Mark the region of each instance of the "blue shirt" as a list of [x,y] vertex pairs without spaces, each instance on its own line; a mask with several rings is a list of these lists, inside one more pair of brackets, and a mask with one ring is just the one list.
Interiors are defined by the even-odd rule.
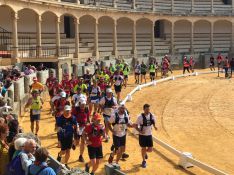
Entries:
[[47,166],[46,168],[45,168],[38,174],[41,175],[56,175],[56,174],[52,168],[48,167],[47,164],[46,162],[42,162],[41,165],[37,166],[39,165],[32,164],[30,167],[30,174],[34,175],[38,173],[36,172],[39,172],[43,166]]
[[56,118],[56,122],[57,126],[61,128],[61,129],[58,133],[59,138],[63,139],[64,138],[73,137],[74,132],[75,134],[74,126],[78,125],[77,124],[77,122],[75,116],[71,116],[70,118],[65,118],[62,114],[62,116]]

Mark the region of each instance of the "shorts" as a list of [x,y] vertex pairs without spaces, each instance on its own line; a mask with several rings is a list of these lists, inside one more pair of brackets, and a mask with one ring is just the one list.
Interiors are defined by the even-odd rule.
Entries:
[[124,75],[124,79],[128,79],[128,75]]
[[116,93],[121,92],[122,86],[121,85],[119,86],[114,85],[114,88]]
[[120,137],[113,135],[113,142],[115,149],[119,149],[118,148],[126,145],[126,135],[121,137]]
[[54,96],[54,92],[53,89],[51,90],[49,90],[49,94],[52,98]]
[[231,67],[232,72],[234,69],[234,67]]
[[100,103],[99,102],[99,99],[92,99],[91,97],[91,103],[96,104]]
[[141,74],[138,72],[134,72],[136,73],[134,74],[139,76]]
[[212,66],[214,66],[214,62],[210,62],[210,66],[214,67]]
[[88,154],[90,159],[102,159],[103,157],[103,155],[102,146],[98,147],[96,147],[88,146]]
[[105,124],[106,122],[107,124],[110,118],[110,116],[105,114],[103,114]]
[[72,148],[73,141],[73,137],[66,137],[68,138],[64,138],[60,139],[61,145],[61,150],[64,151]]
[[145,136],[143,135],[139,135],[139,145],[142,147],[153,147],[153,142],[152,135]]
[[141,75],[146,75],[146,72],[141,72]]
[[155,72],[150,72],[150,76],[155,76]]
[[32,122],[41,120],[40,119],[40,114],[35,115],[31,115],[30,113],[30,121]]

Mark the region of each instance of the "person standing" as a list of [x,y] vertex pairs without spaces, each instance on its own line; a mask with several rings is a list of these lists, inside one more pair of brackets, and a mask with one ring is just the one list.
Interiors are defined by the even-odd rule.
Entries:
[[189,61],[190,69],[192,73],[194,72],[194,68],[195,62],[192,56],[191,56]]
[[220,71],[222,60],[223,62],[223,58],[220,52],[217,57],[217,58],[218,71]]
[[31,132],[34,133],[34,123],[36,123],[36,128],[35,135],[37,135],[39,130],[39,127],[40,115],[43,103],[44,103],[37,90],[33,90],[31,94],[32,94],[32,97],[28,99],[28,101],[26,105],[25,104],[25,109],[29,107],[30,105],[30,116],[31,128]]
[[152,59],[149,65],[149,69],[151,82],[152,81],[156,80],[155,79],[155,75],[156,69],[154,62],[154,59],[153,61]]
[[144,62],[143,60],[140,66],[141,66],[141,84],[143,82],[143,78],[146,84],[146,76],[147,70],[147,66]]
[[214,59],[213,55],[211,55],[210,60],[210,69],[211,71],[215,71],[215,66]]
[[71,114],[71,107],[68,105],[67,104],[64,108],[63,115],[59,117],[57,117],[56,123],[58,132],[58,136],[61,144],[61,151],[58,153],[57,160],[60,162],[63,155],[65,155],[65,158],[64,163],[67,168],[69,168],[67,165],[68,161],[70,157],[70,151],[72,147],[73,143],[74,134],[76,133],[77,125],[76,117]]
[[103,138],[106,138],[105,130],[104,126],[100,123],[101,121],[101,117],[98,113],[94,113],[92,120],[92,123],[88,124],[85,128],[84,132],[83,133],[83,137],[88,148],[88,153],[90,160],[91,161],[85,164],[85,171],[89,173],[90,167],[92,167],[92,172],[89,174],[94,175],[99,166],[99,164],[102,158],[103,158],[102,141]]
[[140,66],[139,61],[137,61],[135,67],[134,68],[135,82],[137,84],[139,84],[139,82],[141,71],[141,64]]
[[185,74],[186,69],[188,73],[190,73],[189,68],[190,67],[189,60],[188,62],[186,55],[183,60],[183,74]]
[[[132,124],[129,117],[125,107],[126,106],[122,105],[120,106],[119,106],[118,110],[113,113],[112,114],[109,120],[109,124],[108,126],[113,135],[113,142],[115,151],[117,154],[116,161],[117,165],[119,161],[125,151],[126,145],[126,135],[127,127],[131,127],[132,125]],[[114,154],[110,154],[110,156],[108,160],[109,163],[112,163],[114,156]]]
[[138,117],[136,122],[135,125],[136,130],[139,132],[139,144],[141,148],[142,159],[143,159],[141,166],[144,168],[146,168],[146,159],[148,159],[147,151],[148,152],[152,152],[153,147],[152,130],[152,125],[156,131],[157,130],[156,123],[156,119],[154,115],[150,112],[150,106],[149,104],[145,104],[143,107],[144,112],[139,116]]
[[223,67],[225,71],[225,78],[228,78],[229,74],[228,76],[228,70],[230,66],[228,57],[225,57],[225,58],[224,62]]
[[230,62],[231,74],[230,78],[231,76],[232,78],[232,73],[234,70],[234,58],[232,58],[232,60]]

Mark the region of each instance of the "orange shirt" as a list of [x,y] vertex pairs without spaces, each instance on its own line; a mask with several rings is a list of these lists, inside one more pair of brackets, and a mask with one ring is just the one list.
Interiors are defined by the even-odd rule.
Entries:
[[30,90],[43,90],[44,88],[44,86],[39,82],[35,82],[37,83],[34,83],[31,85],[32,89]]

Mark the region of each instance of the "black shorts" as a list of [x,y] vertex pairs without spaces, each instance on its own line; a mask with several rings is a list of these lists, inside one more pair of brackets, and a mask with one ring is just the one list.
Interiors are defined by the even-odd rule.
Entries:
[[121,85],[119,86],[114,85],[114,88],[116,93],[121,92],[122,86]]
[[39,121],[40,119],[40,114],[36,114],[38,115],[30,115],[30,122]]
[[124,79],[128,79],[128,75],[124,75]]
[[139,135],[139,143],[141,147],[153,147],[153,142],[152,135],[147,136],[141,135]]
[[120,147],[123,146],[127,145],[126,144],[126,135],[121,137],[120,137],[113,135],[113,143],[116,150]]
[[53,90],[49,90],[49,94],[52,98],[54,95],[54,90],[52,89]]
[[67,138],[62,138],[60,139],[61,145],[61,150],[64,151],[70,149],[71,149],[73,142],[73,137],[65,137]]
[[135,75],[139,76],[140,74],[141,73],[135,72]]
[[146,72],[141,72],[141,75],[146,75]]
[[103,155],[102,146],[98,147],[96,147],[88,146],[88,154],[90,159],[102,159],[103,157]]
[[155,72],[150,72],[150,76],[155,76]]

